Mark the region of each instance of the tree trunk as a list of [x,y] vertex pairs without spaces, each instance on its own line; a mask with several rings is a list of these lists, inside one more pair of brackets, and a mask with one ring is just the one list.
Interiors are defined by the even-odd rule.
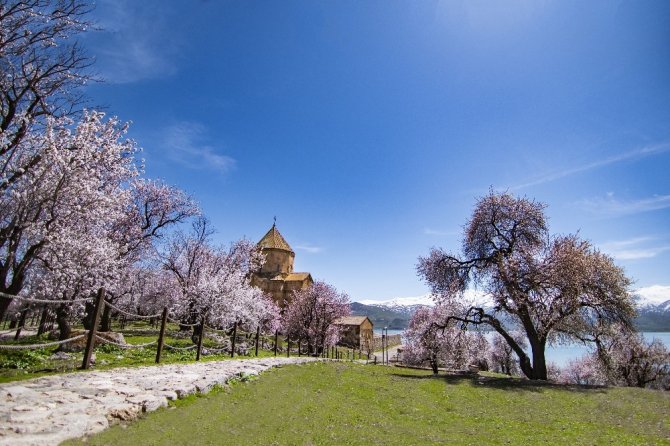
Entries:
[[46,327],[47,319],[49,315],[49,311],[47,306],[45,305],[42,310],[37,335],[39,336],[43,334],[46,330]]
[[529,337],[529,341],[532,353],[533,360],[531,374],[532,375],[527,377],[532,380],[547,380],[547,371],[545,354],[546,340],[542,339],[534,339]]
[[93,318],[94,314],[95,306],[94,302],[88,300],[85,304],[85,310],[84,316],[81,320],[85,330],[91,330],[93,326]]
[[4,319],[7,310],[12,301],[13,300],[8,298],[2,297],[0,297],[0,320]]
[[68,321],[69,313],[68,308],[64,305],[60,305],[56,311],[56,320],[59,331],[59,340],[64,340],[69,338],[71,334],[71,328]]
[[[19,294],[23,287],[23,275],[20,276],[22,277],[14,276],[8,285],[6,283],[0,286],[0,292],[14,296]],[[12,298],[0,297],[0,320],[4,319],[7,311],[13,299]]]
[[437,375],[438,373],[438,363],[437,356],[435,353],[431,353],[430,360],[430,365],[432,369],[434,375]]
[[112,331],[111,328],[112,319],[111,317],[112,313],[112,309],[109,305],[105,305],[102,315],[100,325],[98,331],[101,332],[108,332]]

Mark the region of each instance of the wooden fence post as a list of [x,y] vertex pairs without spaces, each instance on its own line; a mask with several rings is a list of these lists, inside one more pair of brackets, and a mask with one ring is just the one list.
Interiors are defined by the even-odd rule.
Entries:
[[95,336],[97,331],[98,323],[104,302],[105,291],[104,288],[100,288],[98,291],[93,314],[93,321],[91,329],[89,330],[88,337],[81,369],[88,369],[90,365],[90,362],[93,351],[95,340]]
[[26,308],[21,312],[21,314],[16,333],[14,337],[14,341],[18,340],[20,336],[20,334],[25,324],[26,317],[29,310],[30,309]]
[[200,335],[198,341],[197,348],[196,361],[199,361],[201,356],[202,344],[205,333],[205,316],[202,316],[200,327]]
[[277,356],[278,342],[278,333],[277,329],[275,333],[274,344],[274,354],[275,358]]
[[156,357],[155,362],[160,363],[161,356],[164,345],[164,336],[166,327],[168,308],[164,307],[162,315],[161,324],[158,341]]
[[232,339],[231,358],[234,357],[235,348],[236,344],[236,334],[238,322],[236,321],[235,321],[233,329]]
[[258,354],[259,343],[260,329],[260,324],[257,328],[255,342],[255,355],[257,358]]

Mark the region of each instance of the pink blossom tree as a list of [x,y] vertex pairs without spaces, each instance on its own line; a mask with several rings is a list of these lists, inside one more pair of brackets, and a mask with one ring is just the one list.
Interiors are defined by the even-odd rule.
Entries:
[[[489,308],[479,305],[466,305],[464,311],[450,315],[447,320],[476,325],[487,325],[502,336],[518,357],[520,369],[530,379],[547,379],[546,347],[548,343],[563,339],[584,340],[593,329],[594,323],[610,324],[616,322],[629,326],[635,313],[634,305],[628,290],[630,281],[612,259],[575,235],[550,237],[546,223],[543,204],[508,194],[492,192],[477,201],[471,218],[465,228],[462,256],[433,248],[428,256],[419,259],[418,272],[434,291],[438,301],[449,299],[464,299],[463,294],[470,284],[478,284],[491,296],[493,305]],[[510,328],[503,323],[505,319],[513,321],[513,330],[523,330],[531,351],[526,352],[510,333]]]
[[295,292],[292,300],[286,303],[282,323],[285,334],[291,339],[307,343],[309,353],[316,356],[322,353],[324,349],[337,343],[341,334],[339,329],[334,323],[337,319],[350,314],[350,300],[347,294],[340,292],[331,285],[321,281],[317,281],[310,287]]
[[404,334],[404,341],[403,362],[414,365],[421,365],[428,362],[434,374],[438,374],[438,368],[461,369],[471,365],[476,365],[484,369],[489,368],[486,360],[488,351],[488,343],[482,333],[464,330],[460,324],[446,323],[449,317],[454,311],[455,301],[448,304],[436,305],[435,307],[418,309],[411,318],[408,328]]
[[[519,375],[521,372],[518,366],[518,361],[515,352],[503,337],[497,333],[494,333],[491,340],[491,347],[489,353],[491,370],[509,375]],[[523,332],[516,331],[509,334],[522,349],[526,350],[527,344]]]
[[596,349],[591,360],[598,363],[601,372],[607,379],[608,383],[621,386],[640,387],[670,388],[670,352],[660,340],[655,339],[651,342],[646,342],[640,333],[629,330],[619,324],[605,328],[595,339]]
[[579,358],[569,361],[567,365],[561,369],[558,381],[567,384],[588,385],[590,386],[607,384],[607,377],[603,372],[601,366],[594,355],[590,354]]

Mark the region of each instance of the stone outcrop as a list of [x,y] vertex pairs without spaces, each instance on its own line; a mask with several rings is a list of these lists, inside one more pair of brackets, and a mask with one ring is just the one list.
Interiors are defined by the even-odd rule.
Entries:
[[56,445],[67,439],[81,437],[102,431],[114,422],[134,420],[141,412],[148,412],[167,406],[169,400],[180,398],[196,392],[208,392],[214,385],[223,385],[232,378],[252,376],[275,366],[313,361],[318,359],[304,357],[292,358],[273,358],[234,360],[119,369],[58,375],[0,385],[0,445],[24,446],[31,445]]

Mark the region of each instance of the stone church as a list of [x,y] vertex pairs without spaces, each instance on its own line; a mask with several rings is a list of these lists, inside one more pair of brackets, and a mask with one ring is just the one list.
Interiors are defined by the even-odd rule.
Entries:
[[260,270],[251,276],[251,284],[261,289],[273,298],[277,304],[283,307],[285,301],[290,301],[294,291],[305,289],[314,283],[311,274],[307,272],[293,272],[295,253],[277,229],[275,223],[271,228],[258,243],[266,257],[266,261]]

